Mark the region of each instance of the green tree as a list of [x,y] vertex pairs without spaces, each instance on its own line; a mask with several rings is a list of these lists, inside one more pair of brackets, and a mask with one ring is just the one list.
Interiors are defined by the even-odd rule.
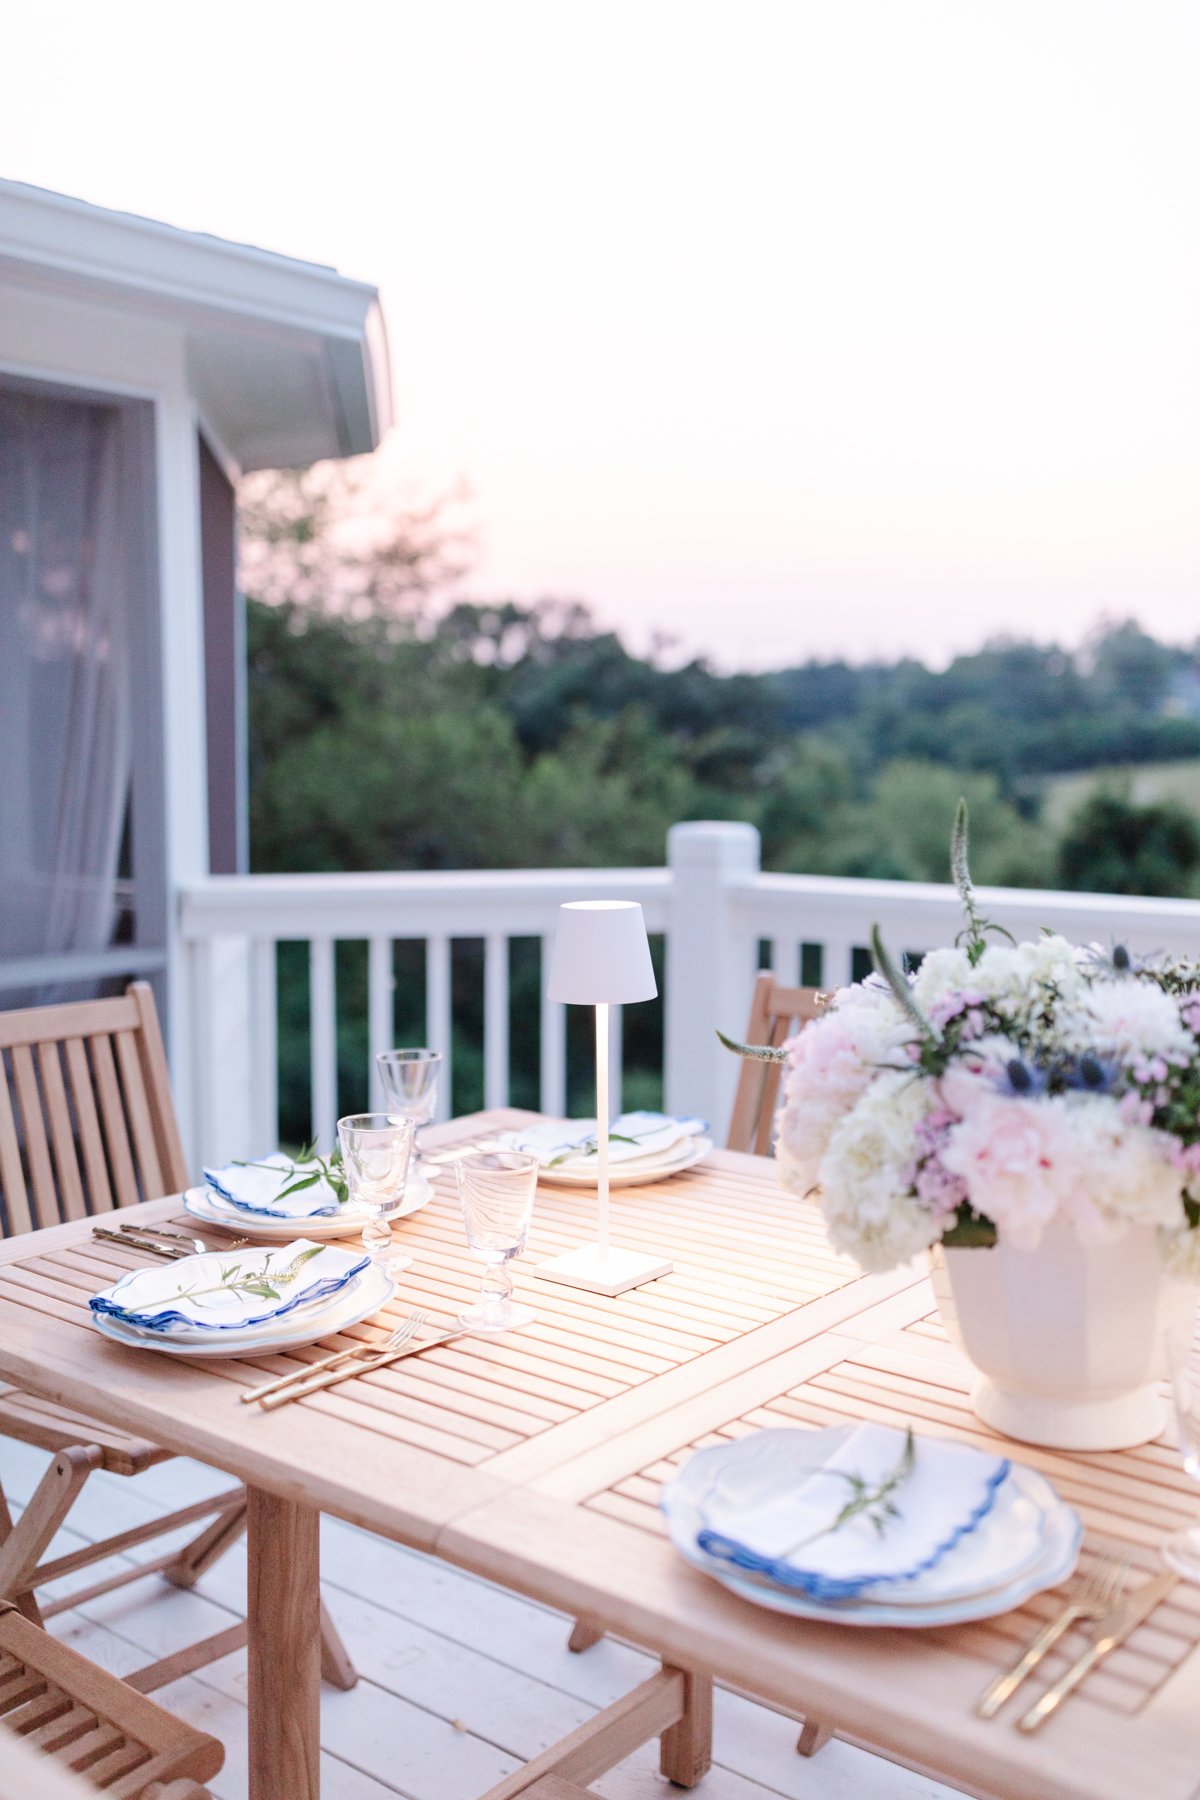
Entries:
[[1159,896],[1186,896],[1196,893],[1200,871],[1200,826],[1195,817],[1173,802],[1138,805],[1115,793],[1100,793],[1090,796],[1070,819],[1058,849],[1058,881],[1064,887],[1091,892]]

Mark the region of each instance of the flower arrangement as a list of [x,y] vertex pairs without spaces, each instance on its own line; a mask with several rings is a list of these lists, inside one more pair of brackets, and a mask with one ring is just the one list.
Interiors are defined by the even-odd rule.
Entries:
[[967,811],[960,801],[950,860],[967,921],[955,947],[933,951],[912,974],[898,968],[874,931],[875,973],[830,997],[826,1012],[783,1047],[785,1066],[776,1148],[782,1181],[799,1194],[817,1193],[832,1244],[868,1270],[889,1270],[931,1245],[1036,1247],[1052,1221],[1068,1220],[1083,1241],[1112,1243],[1135,1224],[1156,1226],[1167,1269],[1200,1280],[1200,966],[1159,955],[1139,961],[1121,947],[1108,954],[1049,933],[1019,944],[979,914],[967,864]]

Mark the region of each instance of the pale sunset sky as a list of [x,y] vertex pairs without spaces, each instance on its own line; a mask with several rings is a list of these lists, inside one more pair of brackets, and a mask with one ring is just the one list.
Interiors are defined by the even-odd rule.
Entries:
[[1077,641],[1100,614],[1133,614],[1164,636],[1200,635],[1200,13],[1194,0],[284,0],[173,6],[158,0],[28,0],[5,9],[0,175],[325,263],[381,286],[390,331],[399,424],[386,454],[401,477],[434,489],[468,481],[480,540],[473,595],[579,596],[641,648],[658,629],[730,667],[909,650],[939,659],[1001,630]]

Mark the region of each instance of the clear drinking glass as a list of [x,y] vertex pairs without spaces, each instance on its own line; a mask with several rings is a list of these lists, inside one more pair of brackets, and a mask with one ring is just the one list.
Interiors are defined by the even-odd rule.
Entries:
[[530,1307],[512,1304],[513,1282],[505,1265],[524,1250],[538,1174],[537,1158],[524,1152],[471,1152],[455,1160],[455,1171],[469,1246],[473,1254],[486,1265],[478,1302],[458,1316],[458,1323],[477,1331],[500,1332],[530,1323],[536,1315]]
[[363,1243],[373,1260],[392,1275],[410,1265],[413,1258],[396,1250],[389,1220],[404,1203],[414,1132],[412,1119],[394,1119],[386,1113],[366,1113],[340,1118],[337,1129],[350,1200],[368,1211],[370,1215],[362,1231]]
[[[1166,1341],[1180,1453],[1185,1472],[1200,1483],[1200,1349],[1191,1331],[1168,1332]],[[1173,1532],[1162,1545],[1163,1558],[1181,1577],[1200,1583],[1200,1525]]]
[[[437,1100],[437,1082],[443,1059],[441,1053],[425,1048],[400,1048],[378,1054],[375,1058],[384,1097],[384,1105],[390,1117],[412,1120],[415,1133],[432,1119]],[[416,1173],[420,1168],[419,1141],[414,1135],[412,1170]]]

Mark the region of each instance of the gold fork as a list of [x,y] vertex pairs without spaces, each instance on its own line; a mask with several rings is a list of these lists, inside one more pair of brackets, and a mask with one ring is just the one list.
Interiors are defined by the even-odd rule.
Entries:
[[1078,1577],[1062,1610],[1040,1630],[1023,1654],[1010,1670],[996,1678],[981,1697],[977,1709],[979,1716],[986,1719],[993,1717],[1069,1628],[1078,1621],[1102,1618],[1109,1610],[1122,1585],[1129,1561],[1128,1553],[1108,1551],[1097,1554],[1087,1574]]
[[296,1383],[305,1382],[317,1375],[353,1358],[385,1353],[407,1342],[426,1321],[427,1313],[418,1309],[411,1313],[382,1341],[374,1343],[358,1343],[294,1370],[271,1381],[243,1390],[240,1396],[242,1403],[258,1402]]

